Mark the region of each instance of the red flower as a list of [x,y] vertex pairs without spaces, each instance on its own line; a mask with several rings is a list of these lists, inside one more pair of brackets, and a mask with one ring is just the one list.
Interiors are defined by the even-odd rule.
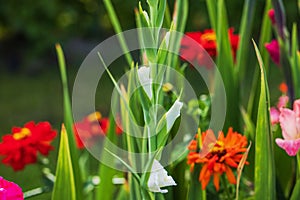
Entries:
[[268,15],[273,25],[276,23],[275,17],[275,13],[274,9],[270,9],[268,12]]
[[51,126],[49,122],[41,122],[36,124],[32,121],[25,124],[24,128],[16,127],[12,128],[12,134],[7,134],[2,137],[3,141],[0,144],[0,155],[4,156],[2,162],[5,164],[11,165],[15,171],[23,169],[25,165],[36,162],[37,158],[37,153],[39,152],[43,155],[47,156],[50,150],[54,149],[50,144],[56,136],[56,131],[52,130]]
[[[87,116],[81,121],[75,123],[74,128],[75,135],[77,146],[80,149],[84,148],[85,144],[87,146],[92,146],[98,137],[104,136],[107,132],[109,127],[109,119],[107,118],[102,118],[102,116],[100,112],[96,112]],[[117,126],[115,130],[116,134],[120,134],[122,133],[122,129],[121,128]]]
[[0,175],[0,200],[21,200],[25,199],[23,197],[22,189],[16,184],[12,182],[6,180],[2,177]]
[[[210,180],[211,176],[213,176],[213,182],[215,187],[218,192],[219,188],[219,181],[221,174],[225,173],[229,182],[236,185],[236,179],[233,172],[231,168],[237,168],[240,161],[243,155],[242,153],[247,151],[247,138],[236,132],[233,132],[233,128],[229,128],[226,138],[221,130],[218,139],[215,144],[205,156],[201,157],[199,153],[199,146],[198,141],[201,145],[207,135],[214,135],[211,130],[202,133],[200,140],[197,137],[193,140],[188,147],[190,151],[187,158],[188,159],[187,163],[191,166],[191,170],[195,169],[194,168],[195,164],[202,164],[202,166],[199,177],[199,182],[200,180],[203,189],[205,189]],[[248,164],[248,162],[245,163]]]
[[273,40],[269,43],[267,43],[266,42],[265,47],[267,50],[273,62],[277,64],[278,66],[280,63],[280,52],[279,45],[277,41],[278,40]]
[[[200,65],[204,65],[209,63],[208,62],[205,58],[205,54],[201,49],[197,48],[197,44],[191,42],[191,39],[195,40],[198,44],[200,44],[209,55],[213,58],[215,58],[217,54],[217,48],[216,35],[214,31],[214,30],[209,29],[202,32],[190,32],[186,33],[184,37],[182,39],[181,44],[180,55],[183,60],[186,60],[190,62],[195,61]],[[233,28],[232,28],[228,30],[228,31],[232,52],[234,59],[235,59],[239,41],[239,36],[232,33],[234,32]]]

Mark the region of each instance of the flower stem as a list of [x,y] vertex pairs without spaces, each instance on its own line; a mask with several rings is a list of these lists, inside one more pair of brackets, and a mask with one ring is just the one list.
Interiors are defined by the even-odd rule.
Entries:
[[225,194],[226,192],[227,199],[231,199],[231,197],[228,187],[227,182],[224,176],[221,176],[221,181],[225,189]]
[[297,157],[297,174],[296,172],[297,176],[296,175],[297,179],[297,181],[300,177],[300,150],[297,154],[296,159]]

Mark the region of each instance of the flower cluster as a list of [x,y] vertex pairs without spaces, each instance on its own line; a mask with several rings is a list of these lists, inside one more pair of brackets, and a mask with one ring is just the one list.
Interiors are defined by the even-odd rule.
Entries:
[[[91,114],[90,114],[82,119],[81,121],[75,123],[74,125],[74,129],[77,146],[79,149],[83,149],[86,146],[91,147],[94,143],[96,138],[103,136],[107,133],[109,126],[109,119],[107,118],[103,118],[100,112],[95,112]],[[116,134],[120,134],[122,133],[122,129],[118,126],[116,126],[115,130]]]
[[23,197],[22,189],[16,184],[12,182],[6,180],[2,177],[0,175],[0,200],[21,200],[25,199]]
[[[225,137],[222,131],[219,132],[219,136],[214,145],[209,151],[207,155],[201,156],[199,152],[201,146],[205,139],[206,135],[214,135],[212,130],[208,130],[202,133],[201,138],[198,138],[198,134],[191,142],[188,147],[190,151],[187,158],[188,159],[187,163],[191,166],[191,170],[195,169],[194,168],[195,164],[202,164],[202,166],[199,177],[199,182],[200,180],[203,189],[205,189],[208,184],[210,180],[211,176],[213,176],[213,182],[215,187],[218,192],[219,188],[219,184],[220,176],[225,173],[230,183],[236,184],[236,179],[233,172],[231,168],[237,168],[239,163],[241,160],[243,155],[242,153],[247,151],[247,138],[244,136],[236,132],[234,132],[232,128],[229,128],[227,135]],[[245,163],[248,164],[248,162]]]
[[25,124],[24,127],[16,127],[12,128],[12,134],[8,134],[3,136],[2,140],[3,140],[0,144],[0,155],[4,156],[2,162],[5,164],[11,165],[15,171],[23,169],[25,165],[37,162],[37,155],[39,151],[43,155],[47,156],[50,150],[54,148],[49,144],[53,141],[57,134],[55,130],[53,130],[49,122],[41,122],[36,124],[32,121]]
[[[217,55],[217,40],[215,31],[211,29],[208,29],[202,32],[190,32],[186,33],[181,42],[180,55],[183,60],[194,61],[196,61],[199,65],[203,65],[205,57],[203,52],[202,51],[198,49],[196,44],[200,44],[209,55],[214,59]],[[228,31],[229,38],[230,40],[231,48],[234,59],[235,59],[239,41],[239,35],[233,34],[234,30],[235,29],[231,28]],[[191,43],[191,39],[195,40],[197,43]]]

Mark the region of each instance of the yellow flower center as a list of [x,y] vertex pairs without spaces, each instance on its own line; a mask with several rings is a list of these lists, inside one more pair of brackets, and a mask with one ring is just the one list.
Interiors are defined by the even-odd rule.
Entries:
[[212,152],[217,153],[217,152],[221,152],[225,150],[224,146],[224,142],[222,141],[220,141],[218,140],[212,150]]
[[22,128],[20,132],[16,133],[13,134],[13,138],[16,140],[20,140],[26,137],[31,135],[31,131],[27,128]]
[[214,33],[206,33],[202,35],[201,34],[201,38],[204,40],[211,41],[216,41],[216,34]]
[[95,112],[93,113],[88,115],[87,117],[90,122],[97,121],[101,119],[102,117],[101,113],[99,112]]

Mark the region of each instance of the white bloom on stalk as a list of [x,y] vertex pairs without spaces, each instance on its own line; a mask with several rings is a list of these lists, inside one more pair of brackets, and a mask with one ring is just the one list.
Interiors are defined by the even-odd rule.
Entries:
[[183,105],[183,103],[178,100],[176,100],[174,104],[172,106],[167,112],[166,115],[167,127],[167,131],[168,133],[171,129],[175,121],[180,115],[180,111]]
[[161,187],[172,186],[176,186],[176,184],[172,177],[170,176],[168,176],[167,172],[159,162],[160,161],[154,160],[151,170],[150,176],[148,182],[148,188],[151,192],[155,192],[166,193],[169,191],[166,189],[161,189]]
[[152,79],[150,77],[150,68],[148,67],[143,66],[138,69],[138,74],[139,80],[144,90],[149,98],[152,99]]

